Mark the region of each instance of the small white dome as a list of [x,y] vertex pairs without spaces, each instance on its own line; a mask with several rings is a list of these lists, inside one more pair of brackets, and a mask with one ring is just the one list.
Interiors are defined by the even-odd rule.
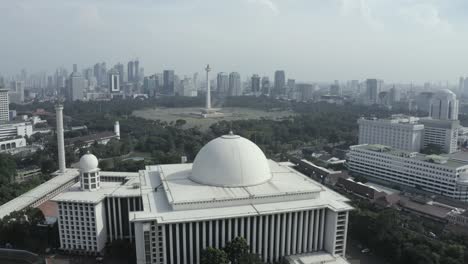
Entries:
[[87,172],[92,171],[98,168],[98,164],[99,164],[98,160],[96,156],[90,153],[87,153],[80,158],[79,165],[81,171],[83,172]]
[[249,140],[232,134],[219,137],[211,141],[203,147],[197,155],[193,164],[190,179],[195,182],[206,185],[226,187],[239,187],[256,185],[264,183],[271,179],[272,176],[267,158],[258,146]]

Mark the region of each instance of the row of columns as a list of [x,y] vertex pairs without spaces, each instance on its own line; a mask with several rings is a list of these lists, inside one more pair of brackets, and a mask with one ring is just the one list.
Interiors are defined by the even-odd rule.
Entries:
[[155,240],[160,241],[152,251],[157,254],[156,263],[173,264],[179,264],[200,263],[200,252],[207,247],[222,248],[228,242],[236,237],[241,236],[245,238],[250,246],[251,252],[259,254],[265,262],[279,261],[284,256],[324,250],[324,228],[326,209],[313,210],[240,218],[223,219],[208,221],[168,224],[162,225],[161,240],[159,240],[159,232],[154,232]]

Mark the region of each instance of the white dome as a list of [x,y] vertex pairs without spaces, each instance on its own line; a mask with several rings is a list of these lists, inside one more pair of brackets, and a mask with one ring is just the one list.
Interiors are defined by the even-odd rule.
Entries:
[[80,158],[79,166],[81,171],[83,172],[87,172],[92,171],[98,168],[98,164],[99,164],[97,157],[95,155],[88,153],[87,153]]
[[203,147],[197,155],[193,164],[190,179],[195,182],[206,185],[226,187],[237,187],[257,185],[269,181],[272,176],[270,170],[269,164],[266,157],[260,148],[248,139],[232,134],[219,137],[211,141]]

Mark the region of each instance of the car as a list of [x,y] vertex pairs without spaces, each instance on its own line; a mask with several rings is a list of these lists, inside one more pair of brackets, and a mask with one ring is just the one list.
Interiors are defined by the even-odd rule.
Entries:
[[361,253],[365,254],[370,252],[370,249],[368,248],[364,248],[365,249],[361,250]]

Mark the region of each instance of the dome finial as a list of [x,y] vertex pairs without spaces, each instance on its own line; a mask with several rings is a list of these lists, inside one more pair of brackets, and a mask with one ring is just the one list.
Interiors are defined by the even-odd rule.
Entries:
[[230,130],[229,133],[230,136],[233,136],[234,134],[232,130]]

